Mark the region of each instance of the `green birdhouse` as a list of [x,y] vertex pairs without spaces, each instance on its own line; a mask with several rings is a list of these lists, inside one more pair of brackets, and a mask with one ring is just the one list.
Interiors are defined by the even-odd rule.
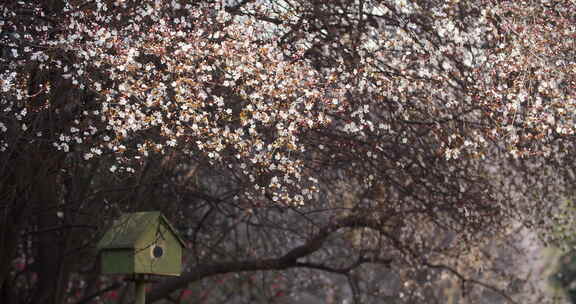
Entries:
[[179,276],[182,268],[182,252],[185,244],[177,232],[160,212],[136,212],[122,215],[104,235],[98,245],[101,252],[102,274],[164,275],[169,276]]

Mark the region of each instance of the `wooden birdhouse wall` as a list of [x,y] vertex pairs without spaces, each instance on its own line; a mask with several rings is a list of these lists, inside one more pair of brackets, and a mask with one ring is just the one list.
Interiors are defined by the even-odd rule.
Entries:
[[130,249],[110,249],[105,251],[102,251],[102,255],[101,259],[106,262],[102,264],[102,273],[111,274],[123,274],[134,273],[134,264],[133,260],[134,254],[134,250]]
[[157,225],[150,227],[136,244],[135,263],[135,273],[155,274],[166,275],[178,275],[181,271],[182,248],[179,242],[164,222],[159,221]]

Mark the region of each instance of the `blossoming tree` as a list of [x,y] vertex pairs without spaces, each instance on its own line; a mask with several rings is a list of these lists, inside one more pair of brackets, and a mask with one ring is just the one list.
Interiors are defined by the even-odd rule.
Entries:
[[[422,269],[445,271],[463,282],[489,289],[508,301],[515,300],[498,279],[491,285],[467,273],[475,259],[485,259],[480,253],[471,253],[486,241],[508,233],[515,224],[548,229],[552,223],[546,212],[534,213],[534,205],[544,211],[557,210],[555,201],[545,203],[551,196],[529,197],[525,182],[534,176],[520,174],[531,170],[511,165],[534,161],[546,166],[548,158],[563,157],[574,133],[574,18],[570,13],[576,8],[568,1],[18,1],[1,5],[0,190],[6,201],[1,222],[0,260],[9,262],[15,253],[34,256],[37,262],[59,257],[59,263],[42,266],[36,289],[36,301],[59,303],[66,297],[66,288],[50,285],[55,283],[47,273],[67,274],[55,284],[72,281],[75,275],[66,261],[63,246],[54,243],[53,227],[65,227],[73,240],[78,233],[68,231],[84,221],[95,223],[76,213],[99,211],[96,200],[114,210],[140,209],[132,200],[107,192],[127,193],[132,199],[149,191],[178,199],[186,207],[177,207],[161,197],[154,197],[173,213],[188,232],[195,260],[190,262],[190,271],[179,278],[161,283],[151,291],[152,301],[166,297],[189,284],[219,274],[232,272],[308,268],[349,278],[353,300],[371,301],[353,279],[363,264],[396,265],[402,269],[402,281],[418,282],[422,290],[407,295],[407,301],[426,296],[425,283],[416,278]],[[0,263],[0,282],[5,290],[19,284],[13,263]],[[234,257],[222,257],[208,239],[221,235],[222,250],[231,250],[231,243],[248,242]],[[142,180],[174,190],[142,190]],[[24,240],[31,238],[37,251],[24,246]],[[246,235],[232,235],[222,231],[245,230]],[[150,179],[149,171],[157,169],[164,172]],[[221,231],[203,228],[210,224],[221,226]]]

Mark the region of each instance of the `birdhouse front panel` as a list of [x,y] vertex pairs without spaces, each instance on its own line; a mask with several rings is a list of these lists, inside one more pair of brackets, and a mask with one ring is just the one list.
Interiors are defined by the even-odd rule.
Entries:
[[174,276],[178,276],[181,271],[182,249],[180,242],[174,235],[170,227],[163,221],[158,221],[153,229],[148,230],[136,244],[135,271],[137,273],[153,274]]

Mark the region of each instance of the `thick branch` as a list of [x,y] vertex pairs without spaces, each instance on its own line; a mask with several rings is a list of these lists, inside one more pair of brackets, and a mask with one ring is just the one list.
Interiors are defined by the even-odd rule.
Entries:
[[360,257],[357,261],[350,265],[344,268],[335,268],[322,264],[307,262],[298,262],[296,266],[299,267],[306,268],[315,269],[323,271],[343,275],[348,275],[351,271],[355,269],[361,265],[369,263],[374,264],[380,264],[384,265],[388,267],[392,263],[393,259],[382,259],[364,258]]
[[184,288],[190,283],[215,275],[234,272],[253,271],[281,270],[298,267],[305,267],[298,260],[319,250],[330,235],[343,228],[368,227],[379,230],[382,226],[380,221],[364,217],[354,216],[348,216],[340,219],[324,227],[304,244],[289,251],[284,255],[278,258],[253,260],[232,262],[226,262],[208,265],[201,265],[194,268],[177,278],[174,278],[161,283],[149,293],[147,302],[151,303],[161,299],[173,292],[179,289]]

